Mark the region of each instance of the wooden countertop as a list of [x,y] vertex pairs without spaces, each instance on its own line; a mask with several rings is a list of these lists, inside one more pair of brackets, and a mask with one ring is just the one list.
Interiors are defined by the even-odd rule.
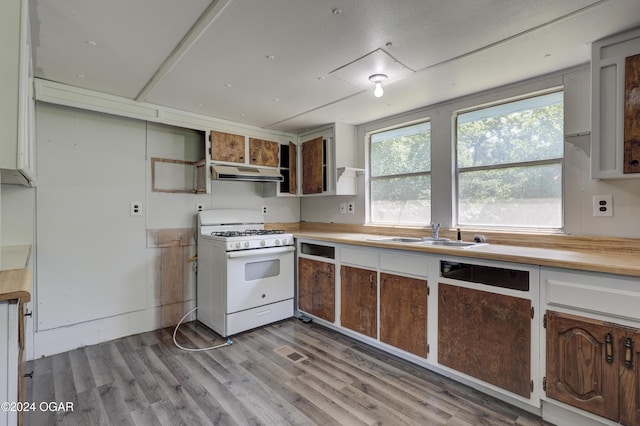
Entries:
[[13,246],[2,246],[0,254],[0,301],[19,299],[24,303],[31,301],[32,285],[32,271],[27,268],[31,251],[31,245],[17,245]]
[[370,240],[385,236],[379,235],[360,233],[326,232],[303,231],[294,231],[295,238],[300,238],[339,243],[391,249],[398,249],[419,252],[442,254],[454,256],[510,262],[606,273],[617,274],[640,277],[640,254],[627,252],[611,253],[592,250],[578,250],[542,248],[495,244],[489,244],[466,248],[435,246],[421,244],[378,241]]
[[31,301],[32,281],[32,274],[31,269],[23,268],[21,269],[13,269],[0,271],[0,302],[10,300],[19,299],[24,303]]

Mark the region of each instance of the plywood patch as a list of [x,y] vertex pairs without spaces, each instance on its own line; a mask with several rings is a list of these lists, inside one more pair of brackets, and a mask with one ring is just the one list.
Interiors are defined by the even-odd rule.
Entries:
[[278,354],[295,363],[298,363],[308,359],[308,357],[298,352],[289,346],[286,345],[281,347],[274,349],[274,352]]

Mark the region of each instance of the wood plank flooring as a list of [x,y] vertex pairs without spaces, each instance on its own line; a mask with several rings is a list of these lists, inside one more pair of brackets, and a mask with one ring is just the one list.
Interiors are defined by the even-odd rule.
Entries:
[[[541,425],[545,423],[537,417],[439,375],[315,324],[304,324],[294,318],[235,336],[232,345],[206,352],[186,352],[175,347],[172,340],[173,327],[124,338],[36,360],[31,365],[34,373],[28,392],[33,402],[73,402],[75,410],[68,412],[36,411],[25,416],[26,425],[308,425]],[[222,338],[196,321],[180,326],[178,341],[182,346],[203,347],[225,343]],[[296,360],[296,353],[307,359]]]

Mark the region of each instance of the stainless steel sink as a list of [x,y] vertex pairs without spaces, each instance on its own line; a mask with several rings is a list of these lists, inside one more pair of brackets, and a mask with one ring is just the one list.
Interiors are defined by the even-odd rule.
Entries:
[[469,247],[478,245],[479,244],[474,242],[454,241],[435,241],[431,242],[432,245],[436,245],[454,247]]
[[469,242],[456,240],[452,241],[451,240],[447,241],[425,241],[424,244],[436,246],[464,248],[480,247],[489,244],[487,243],[483,243]]
[[414,243],[422,242],[423,240],[422,238],[412,237],[398,237],[392,236],[394,237],[387,237],[371,238],[367,240],[371,241],[392,242]]
[[388,236],[384,237],[369,238],[368,241],[372,241],[396,243],[406,243],[439,246],[449,247],[468,248],[477,246],[486,245],[486,243],[464,242],[466,241],[451,240],[444,238],[425,237],[421,238],[416,237],[396,236]]

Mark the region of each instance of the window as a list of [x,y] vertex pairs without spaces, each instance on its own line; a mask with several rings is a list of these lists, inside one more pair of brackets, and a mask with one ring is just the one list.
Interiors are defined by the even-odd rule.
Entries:
[[457,221],[458,225],[551,229],[560,229],[563,225],[562,199],[563,149],[563,92],[556,92],[517,101],[457,114],[456,146],[457,160]]
[[370,138],[370,196],[371,223],[386,224],[423,225],[431,223],[431,193],[430,122],[420,123],[372,134]]

